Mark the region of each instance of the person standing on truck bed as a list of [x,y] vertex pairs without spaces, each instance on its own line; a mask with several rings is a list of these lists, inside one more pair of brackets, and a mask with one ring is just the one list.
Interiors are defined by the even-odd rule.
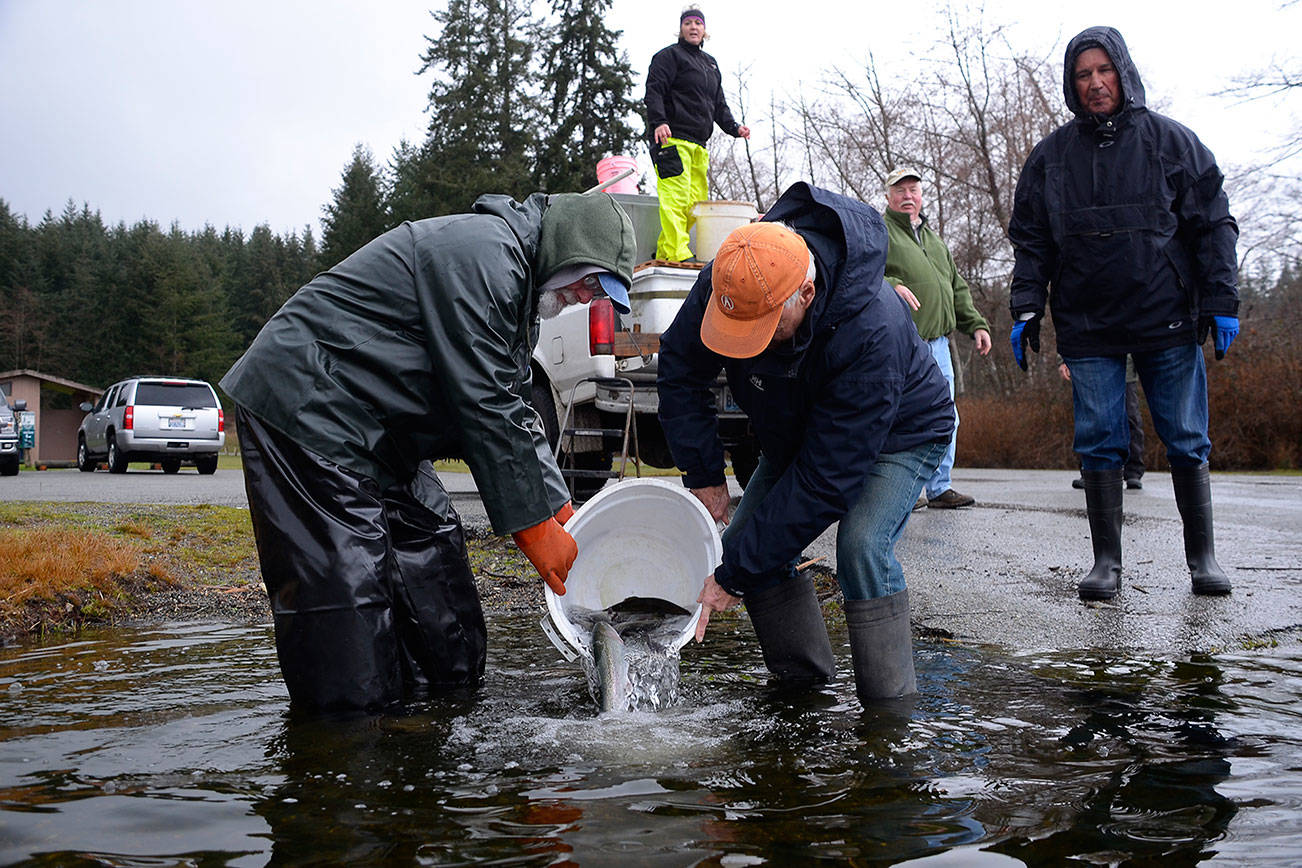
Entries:
[[726,520],[729,501],[711,386],[722,368],[737,402],[750,417],[762,455],[723,539],[722,562],[705,582],[697,639],[702,638],[710,615],[744,601],[768,668],[781,679],[824,681],[834,675],[834,657],[814,585],[791,567],[806,546],[837,521],[837,577],[844,595],[857,692],[866,701],[916,692],[907,589],[894,549],[921,488],[945,454],[954,425],[954,406],[945,380],[914,325],[908,307],[883,279],[888,237],[880,214],[863,204],[799,181],[787,190],[762,221],[734,229],[701,274],[660,345],[658,380],[661,422],[676,465],[684,471],[684,482],[717,520]]
[[681,13],[679,39],[653,56],[647,75],[645,102],[651,135],[650,150],[657,177],[661,229],[655,258],[672,262],[695,261],[688,244],[692,205],[708,199],[707,175],[709,159],[706,147],[715,124],[732,137],[750,138],[750,128],[736,122],[726,104],[717,61],[700,48],[707,37],[702,10],[691,6]]
[[467,461],[495,532],[510,533],[548,585],[560,595],[577,548],[562,525],[574,511],[539,418],[527,401],[531,388],[530,360],[539,318],[604,292],[626,314],[636,244],[630,220],[609,194],[532,195],[521,204],[501,195],[481,195],[469,213],[408,222],[380,236],[304,286],[282,306],[220,383],[234,401],[250,511],[263,579],[271,601],[279,663],[293,704],[317,710],[379,709],[400,701],[413,691],[478,685],[484,669],[486,630],[458,515],[429,462],[446,457]]

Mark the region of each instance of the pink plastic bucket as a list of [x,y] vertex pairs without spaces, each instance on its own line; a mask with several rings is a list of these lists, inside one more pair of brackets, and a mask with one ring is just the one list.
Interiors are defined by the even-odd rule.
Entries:
[[604,158],[599,161],[596,168],[598,184],[601,184],[627,170],[632,169],[634,173],[621,180],[604,188],[604,192],[615,193],[636,194],[638,178],[636,159],[622,155],[612,155]]

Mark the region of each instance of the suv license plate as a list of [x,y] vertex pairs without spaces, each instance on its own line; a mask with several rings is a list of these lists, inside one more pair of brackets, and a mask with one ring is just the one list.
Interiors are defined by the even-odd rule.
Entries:
[[184,429],[188,427],[188,420],[184,418],[168,418],[166,421],[166,427],[170,429]]

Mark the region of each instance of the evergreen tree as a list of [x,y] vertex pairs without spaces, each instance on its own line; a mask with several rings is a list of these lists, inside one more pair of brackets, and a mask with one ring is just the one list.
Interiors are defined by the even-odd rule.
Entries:
[[387,200],[392,220],[395,226],[404,221],[420,219],[438,214],[424,182],[424,146],[411,143],[404,138],[395,148],[389,164],[391,182]]
[[41,371],[56,367],[60,375],[91,384],[100,382],[106,369],[111,369],[109,341],[95,341],[92,336],[112,333],[113,315],[117,313],[114,296],[119,284],[114,275],[118,254],[98,212],[92,212],[87,204],[80,209],[70,200],[59,218],[47,212],[38,230],[35,246],[44,305],[50,314],[40,362]]
[[541,113],[530,69],[534,45],[540,38],[540,24],[531,17],[528,0],[451,0],[445,9],[432,15],[443,27],[438,37],[428,37],[419,73],[431,72],[436,76],[429,95],[429,121],[426,143],[414,153],[415,164],[400,172],[411,185],[404,205],[428,216],[466,211],[480,193],[501,192],[520,198],[532,192],[533,151]]
[[392,224],[385,199],[384,178],[375,164],[370,150],[358,143],[354,149],[350,163],[344,170],[340,186],[333,191],[333,202],[323,207],[327,217],[322,221],[323,227],[320,263],[322,268],[332,267],[363,245],[387,230]]
[[247,316],[249,280],[250,276],[246,242],[241,231],[228,226],[213,242],[213,255],[221,264],[217,271],[219,285],[226,302],[226,307],[229,313],[237,352],[242,352],[250,342],[260,326],[253,328],[251,324],[255,317]]
[[98,274],[95,289],[100,298],[97,311],[106,340],[101,342],[98,381],[106,383],[135,374],[167,375],[185,373],[174,369],[175,351],[181,340],[177,332],[177,309],[181,304],[182,285],[186,282],[176,255],[156,223],[142,220],[128,228],[121,224],[110,233],[115,253],[113,269]]
[[42,283],[35,256],[35,247],[32,241],[33,232],[24,218],[13,214],[4,200],[0,198],[0,370],[39,367],[50,317],[47,299],[41,291]]
[[608,155],[629,153],[638,141],[638,130],[629,121],[639,112],[639,102],[632,97],[632,70],[625,53],[617,48],[622,32],[608,29],[604,22],[612,0],[552,0],[552,11],[560,17],[547,41],[542,92],[550,97],[535,173],[536,188],[552,192],[580,191],[594,185],[597,161]]
[[240,303],[234,310],[233,320],[238,344],[247,347],[266,322],[303,283],[285,275],[286,244],[284,240],[272,234],[267,224],[259,224],[252,232],[245,247],[244,282],[239,289]]
[[0,370],[28,368],[101,387],[134,373],[163,373],[196,376],[216,382],[284,299],[312,277],[318,266],[318,251],[310,228],[280,238],[262,224],[246,243],[241,231],[228,227],[219,233],[210,226],[191,234],[174,225],[166,234],[152,221],[105,227],[98,212],[70,201],[60,216],[47,212],[38,226],[30,226],[0,199]]

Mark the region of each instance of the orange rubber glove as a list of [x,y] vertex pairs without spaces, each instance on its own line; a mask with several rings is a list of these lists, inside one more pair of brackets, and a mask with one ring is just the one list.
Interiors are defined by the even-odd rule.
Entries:
[[538,524],[512,534],[513,539],[554,593],[565,595],[564,583],[577,556],[577,546],[573,538],[560,525],[555,518],[550,518]]
[[566,502],[558,511],[553,518],[563,527],[575,513],[572,502]]

